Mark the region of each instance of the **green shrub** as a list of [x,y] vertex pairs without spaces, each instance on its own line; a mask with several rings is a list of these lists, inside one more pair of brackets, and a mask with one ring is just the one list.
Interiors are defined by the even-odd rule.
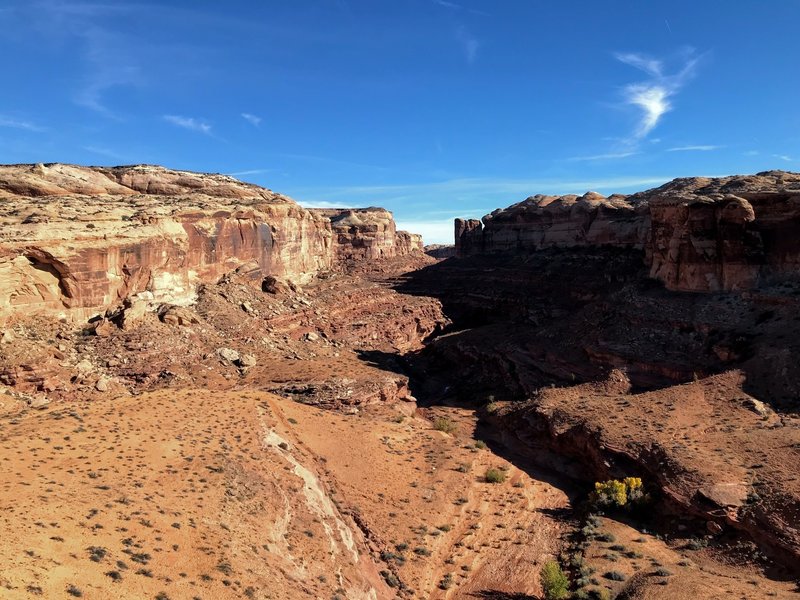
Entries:
[[547,600],[561,600],[568,597],[569,580],[559,565],[556,561],[549,561],[542,566],[540,574],[544,595]]
[[440,417],[435,419],[433,425],[435,430],[444,432],[450,434],[456,430],[456,424],[450,420],[444,417]]
[[485,481],[489,483],[503,483],[506,478],[506,474],[501,470],[494,468],[488,468],[485,474]]

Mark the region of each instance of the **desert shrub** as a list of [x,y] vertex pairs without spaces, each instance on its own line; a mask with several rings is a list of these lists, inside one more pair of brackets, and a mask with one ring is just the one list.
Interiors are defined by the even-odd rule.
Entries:
[[596,506],[605,506],[628,507],[639,505],[647,501],[648,497],[644,492],[641,478],[631,477],[627,477],[622,480],[610,480],[603,482],[595,482],[595,490],[590,494],[590,499]]
[[540,574],[544,595],[547,600],[561,600],[568,597],[569,580],[559,565],[556,561],[547,561],[542,568]]
[[400,582],[396,575],[386,570],[381,570],[380,574],[384,579],[388,586],[394,588],[399,586]]
[[485,474],[485,481],[489,483],[503,483],[506,478],[506,474],[502,470],[494,468],[488,468]]
[[708,546],[708,541],[704,539],[694,538],[687,543],[685,547],[690,550],[696,550],[694,551],[700,550]]
[[625,581],[626,577],[624,574],[618,571],[610,571],[604,574],[604,576],[607,579],[614,581]]
[[475,442],[474,447],[474,448],[479,450],[484,449],[488,446],[486,444],[483,440],[479,440]]
[[444,417],[440,417],[435,419],[433,425],[435,430],[444,432],[450,434],[456,430],[456,424],[452,421]]
[[453,578],[452,574],[447,573],[442,579],[439,584],[439,588],[443,590],[447,590],[452,586],[453,582]]

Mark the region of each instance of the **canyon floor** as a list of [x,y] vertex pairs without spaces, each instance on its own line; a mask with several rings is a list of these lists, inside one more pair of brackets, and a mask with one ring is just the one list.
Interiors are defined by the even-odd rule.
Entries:
[[[660,388],[653,397],[605,382],[564,384],[540,393],[533,406],[516,401],[514,387],[495,384],[474,363],[491,364],[492,322],[459,329],[463,316],[447,298],[423,293],[425,272],[443,265],[421,255],[361,265],[300,287],[263,286],[238,273],[203,288],[193,308],[172,307],[158,313],[112,315],[77,332],[64,323],[33,319],[8,329],[0,351],[5,388],[0,400],[0,501],[2,520],[0,598],[193,598],[471,598],[524,600],[543,596],[539,573],[544,562],[559,559],[585,597],[652,598],[797,598],[795,575],[735,526],[711,535],[702,513],[683,519],[658,504],[646,515],[590,513],[585,506],[592,479],[575,466],[603,454],[587,443],[583,462],[573,447],[560,454],[557,440],[532,444],[540,417],[560,410],[555,421],[602,431],[601,444],[622,452],[662,436],[679,441],[669,482],[651,481],[654,493],[691,490],[691,484],[711,485],[756,468],[766,487],[782,485],[791,497],[798,469],[788,457],[799,447],[795,417],[722,406],[747,396],[734,374],[701,375],[697,382]],[[702,426],[726,409],[740,421],[712,430]],[[763,453],[767,468],[731,463],[730,457]],[[631,453],[628,469],[646,472],[647,461]],[[484,338],[486,356],[472,350],[471,336]],[[500,484],[485,481],[490,468],[505,474]],[[682,404],[681,419],[670,421],[670,406]],[[463,369],[441,368],[455,356]],[[486,289],[459,287],[486,299]],[[472,402],[464,402],[464,387],[472,388]],[[556,370],[566,363],[551,357]],[[497,338],[514,341],[505,330]]]

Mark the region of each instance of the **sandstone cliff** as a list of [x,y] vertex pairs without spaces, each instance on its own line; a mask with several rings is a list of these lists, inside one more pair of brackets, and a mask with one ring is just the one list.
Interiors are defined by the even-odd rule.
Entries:
[[[0,320],[15,314],[50,312],[71,319],[86,319],[126,299],[137,298],[153,303],[191,304],[199,284],[214,282],[228,272],[244,267],[256,274],[285,276],[302,280],[324,270],[334,269],[342,258],[370,259],[415,251],[422,241],[410,234],[396,232],[391,213],[378,208],[361,211],[336,211],[337,215],[305,209],[287,197],[224,175],[201,174],[143,165],[111,168],[40,164],[0,166]],[[362,219],[361,214],[381,214],[379,219]],[[348,235],[340,231],[343,221],[348,221]]]
[[628,196],[614,195],[607,198],[592,192],[579,196],[535,196],[505,209],[498,209],[480,221],[456,219],[455,238],[457,254],[461,256],[503,252],[527,252],[544,248],[609,247],[644,250],[651,277],[662,281],[669,290],[707,292],[751,289],[774,278],[797,275],[800,265],[800,246],[793,240],[800,225],[800,174],[771,171],[749,176],[734,176],[722,178],[686,178],[673,180],[661,187]]
[[397,231],[392,213],[378,206],[361,209],[310,209],[315,213],[329,219],[334,237],[333,245],[334,255],[337,261],[360,260],[367,260],[407,255],[413,252],[423,252],[422,236],[404,231]]

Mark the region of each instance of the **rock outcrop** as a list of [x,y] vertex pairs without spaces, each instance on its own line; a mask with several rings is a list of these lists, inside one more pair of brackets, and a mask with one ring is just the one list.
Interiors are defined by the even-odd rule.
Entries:
[[629,203],[625,196],[615,195],[608,198],[594,192],[583,195],[551,196],[537,195],[504,209],[499,209],[484,217],[482,221],[457,219],[455,224],[457,253],[463,255],[486,252],[528,251],[551,247],[604,246],[616,246],[642,248],[646,240],[648,224],[646,209],[642,205]]
[[315,213],[329,219],[333,233],[333,251],[337,261],[369,260],[402,256],[415,252],[422,252],[423,245],[421,236],[404,231],[397,231],[392,213],[378,206],[360,209],[310,209]]
[[704,292],[747,290],[778,277],[796,276],[800,270],[800,245],[793,240],[800,226],[800,174],[770,171],[751,176],[676,179],[658,188],[628,196],[614,195],[607,198],[592,192],[579,196],[534,196],[522,202],[486,215],[482,221],[457,219],[455,223],[455,243],[458,256],[506,252],[528,252],[545,248],[608,247],[644,250],[651,277],[662,281],[669,290]]
[[141,299],[153,305],[166,303],[183,306],[194,301],[199,284],[214,282],[234,269],[245,269],[256,276],[275,275],[304,280],[321,271],[330,270],[345,258],[371,259],[416,251],[422,247],[420,236],[397,232],[390,212],[378,209],[326,212],[305,209],[287,197],[224,175],[201,174],[143,165],[111,168],[43,164],[0,166],[0,320],[15,314],[54,313],[68,319],[86,319],[128,299]]

